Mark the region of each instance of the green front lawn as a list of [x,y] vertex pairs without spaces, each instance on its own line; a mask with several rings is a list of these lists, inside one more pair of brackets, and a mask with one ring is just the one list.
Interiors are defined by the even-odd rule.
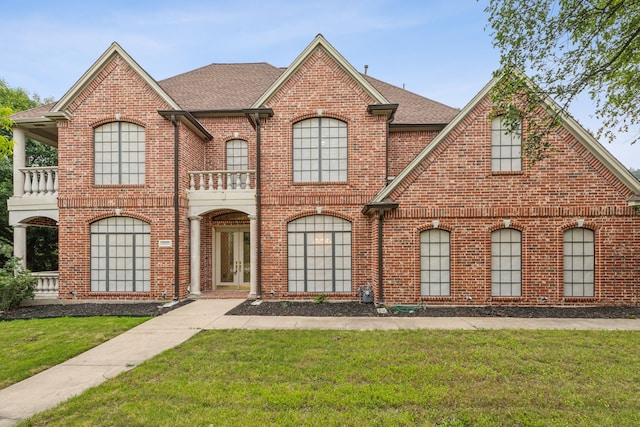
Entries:
[[640,332],[596,331],[322,331],[232,330],[202,332],[187,342],[25,423],[40,426],[302,426],[404,426],[426,425],[455,426],[623,426],[640,425]]
[[102,317],[72,318],[64,318],[0,321],[0,388],[4,388],[69,359],[116,336],[133,327],[149,319],[148,317]]

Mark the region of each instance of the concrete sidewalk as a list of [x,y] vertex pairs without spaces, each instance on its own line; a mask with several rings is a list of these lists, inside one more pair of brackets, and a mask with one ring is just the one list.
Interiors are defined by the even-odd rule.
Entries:
[[137,365],[164,351],[183,343],[202,329],[321,329],[354,330],[443,329],[545,329],[606,330],[640,330],[640,320],[632,319],[534,319],[512,318],[481,318],[391,317],[387,318],[306,317],[230,316],[224,314],[244,300],[199,300],[152,319],[95,348],[50,369],[0,391],[0,427],[11,426],[32,415],[52,407]]

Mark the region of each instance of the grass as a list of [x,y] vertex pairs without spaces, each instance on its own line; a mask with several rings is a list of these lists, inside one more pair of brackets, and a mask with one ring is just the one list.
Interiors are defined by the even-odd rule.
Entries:
[[637,332],[591,331],[321,331],[232,330],[201,332],[190,340],[117,377],[25,422],[28,426],[210,426],[302,426],[420,425],[457,426],[554,426],[580,425],[607,426],[640,425],[640,336]]
[[0,321],[0,388],[4,388],[75,356],[112,338],[137,325],[149,319],[148,317],[99,317],[77,318],[65,318]]

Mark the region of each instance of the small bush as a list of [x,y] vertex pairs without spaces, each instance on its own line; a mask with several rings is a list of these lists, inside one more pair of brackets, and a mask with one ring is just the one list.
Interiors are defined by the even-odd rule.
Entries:
[[324,302],[328,299],[328,296],[325,294],[318,294],[314,299],[315,302],[319,304],[323,303]]
[[34,293],[37,281],[37,278],[32,276],[29,271],[22,267],[18,258],[11,258],[5,264],[4,268],[0,269],[0,311],[8,311],[17,308],[23,300],[34,297]]

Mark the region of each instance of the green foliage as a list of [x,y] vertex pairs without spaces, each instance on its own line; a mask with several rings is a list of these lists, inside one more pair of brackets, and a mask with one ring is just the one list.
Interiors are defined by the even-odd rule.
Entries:
[[150,319],[146,317],[104,317],[37,319],[0,321],[0,355],[0,389],[16,383],[69,359],[118,335],[125,331],[138,325]]
[[640,179],[640,169],[635,169],[631,168],[630,171],[639,181]]
[[37,278],[32,276],[29,271],[22,267],[18,258],[11,258],[5,264],[4,268],[0,269],[0,311],[8,311],[17,308],[23,300],[33,298],[35,287],[37,282]]
[[318,303],[319,304],[325,302],[328,298],[329,297],[325,294],[319,294],[314,298],[314,302]]
[[[540,97],[551,96],[565,112],[578,95],[586,92],[596,104],[595,117],[603,121],[604,125],[596,135],[613,141],[617,132],[635,131],[640,123],[640,74],[638,70],[640,63],[640,3],[620,0],[491,0],[485,10],[488,14],[495,46],[501,51],[501,66],[497,76],[509,74],[514,69],[522,70],[530,75],[537,88],[524,90],[535,101]],[[541,131],[539,140],[530,142],[538,147],[531,150],[534,160],[545,151],[545,133]],[[513,96],[522,95],[522,85],[514,85],[511,92]],[[640,137],[637,133],[633,142]]]

